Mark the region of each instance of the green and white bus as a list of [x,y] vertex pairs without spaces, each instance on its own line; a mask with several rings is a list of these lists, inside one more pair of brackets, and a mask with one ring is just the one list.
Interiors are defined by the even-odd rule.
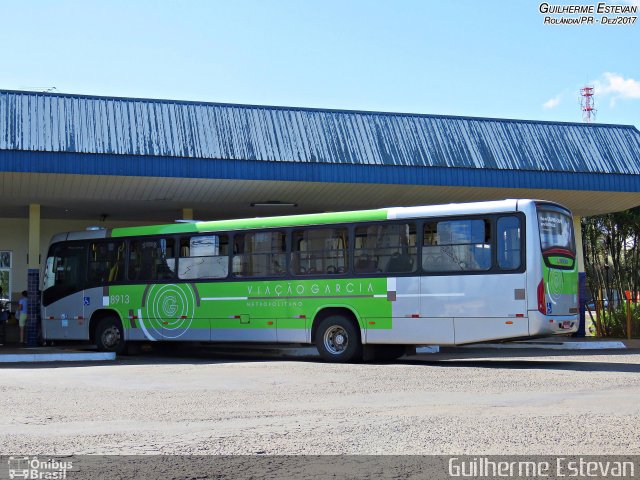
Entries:
[[523,199],[498,201],[188,223],[81,231],[59,234],[52,239],[43,276],[42,331],[45,340],[91,340],[102,350],[122,352],[134,342],[248,342],[314,344],[324,360],[336,362],[356,361],[374,351],[387,358],[400,356],[408,345],[451,345],[572,333],[578,329],[578,276],[572,217],[567,208],[545,201]]

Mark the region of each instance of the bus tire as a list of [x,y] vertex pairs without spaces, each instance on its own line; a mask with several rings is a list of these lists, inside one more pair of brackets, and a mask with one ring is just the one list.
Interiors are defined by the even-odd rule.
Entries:
[[113,352],[117,354],[124,354],[126,347],[126,343],[124,339],[124,332],[120,321],[113,317],[105,317],[99,321],[96,330],[96,344],[99,351]]
[[362,346],[359,333],[354,323],[349,319],[341,315],[331,315],[321,321],[316,332],[315,343],[321,358],[327,362],[336,363],[356,362],[362,360]]

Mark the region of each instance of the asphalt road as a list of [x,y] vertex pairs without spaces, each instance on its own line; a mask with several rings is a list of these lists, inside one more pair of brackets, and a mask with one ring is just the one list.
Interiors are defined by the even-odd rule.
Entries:
[[640,454],[640,356],[636,350],[561,354],[549,351],[455,350],[382,364],[332,365],[310,360],[276,360],[265,357],[240,357],[200,350],[169,356],[146,354],[102,364],[47,365],[0,368],[0,455],[134,454],[549,454]]

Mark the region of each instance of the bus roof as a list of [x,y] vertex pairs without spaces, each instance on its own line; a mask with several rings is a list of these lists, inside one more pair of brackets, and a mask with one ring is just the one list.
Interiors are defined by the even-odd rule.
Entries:
[[[52,239],[52,243],[56,241],[96,238],[179,234],[237,230],[317,225],[325,225],[363,221],[361,222],[397,219],[468,214],[496,213],[520,210],[526,204],[533,204],[537,200],[525,199],[507,199],[505,200],[408,207],[397,207],[365,210],[265,217],[210,221],[182,222],[171,224],[116,228],[108,230],[73,232],[57,235]],[[545,203],[554,203],[545,201],[540,200]]]

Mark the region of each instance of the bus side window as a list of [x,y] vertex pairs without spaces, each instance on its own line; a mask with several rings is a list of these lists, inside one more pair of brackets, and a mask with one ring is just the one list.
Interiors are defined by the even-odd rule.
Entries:
[[462,219],[425,223],[423,235],[423,269],[428,272],[451,272],[482,271],[491,269],[491,222],[486,219]]
[[102,242],[93,242],[89,245],[88,282],[88,286],[97,286],[113,282],[124,280],[124,242]]
[[263,276],[267,277],[272,276],[284,276],[286,272],[286,233],[281,231],[259,231],[234,236],[234,254],[232,262],[233,274],[237,276],[258,277]]
[[501,270],[516,270],[520,268],[521,262],[521,234],[520,219],[515,216],[500,217],[497,221],[497,257],[498,265]]
[[293,275],[335,275],[345,273],[348,269],[348,231],[345,227],[333,228],[321,227],[294,231],[292,235],[292,247],[290,268]]
[[113,246],[113,249],[110,254],[110,260],[111,258],[110,266],[108,282],[123,281],[125,272],[124,270],[125,254],[125,242],[120,242],[116,244],[109,244]]
[[174,250],[175,240],[172,238],[161,238],[159,239],[148,239],[131,241],[129,251],[129,280],[139,281],[170,280],[174,278],[175,274],[175,265]]
[[108,267],[106,256],[102,243],[98,243],[92,242],[89,247],[89,256],[87,280],[89,286],[95,286],[102,285],[106,280],[106,274]]
[[416,224],[412,223],[392,223],[388,224],[379,224],[360,226],[355,229],[354,268],[356,273],[378,273],[382,272],[393,273],[407,273],[415,271],[417,267]]
[[181,238],[180,243],[180,253],[178,273],[178,278],[183,279],[214,278],[225,278],[228,274],[228,268],[229,240],[227,235],[197,235],[199,236],[185,237]]
[[244,235],[236,234],[234,237],[233,246],[232,269],[232,275],[240,277],[244,276],[246,268],[243,254],[244,252]]

